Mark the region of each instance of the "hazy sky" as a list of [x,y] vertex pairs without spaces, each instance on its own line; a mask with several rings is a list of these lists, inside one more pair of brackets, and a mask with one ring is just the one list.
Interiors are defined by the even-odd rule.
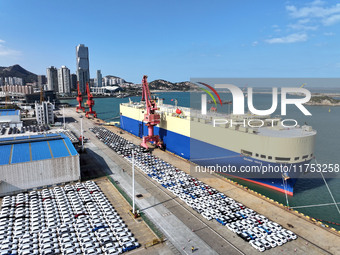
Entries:
[[111,1],[61,0],[56,1],[36,0],[0,0],[0,66],[19,64],[30,71],[39,74],[46,74],[46,67],[66,65],[75,73],[75,48],[77,44],[82,43],[89,47],[91,76],[94,77],[97,69],[101,69],[104,75],[116,75],[133,82],[140,82],[143,74],[147,74],[150,80],[165,79],[174,82],[188,80],[192,77],[340,77],[340,4],[335,1],[287,1],[259,0],[229,1],[225,0],[193,1]]

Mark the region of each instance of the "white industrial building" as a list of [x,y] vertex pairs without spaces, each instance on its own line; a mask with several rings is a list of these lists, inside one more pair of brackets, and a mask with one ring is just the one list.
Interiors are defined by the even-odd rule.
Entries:
[[1,126],[12,127],[22,127],[22,123],[19,110],[11,109],[0,109],[0,124]]
[[2,153],[0,155],[0,196],[3,196],[35,188],[41,188],[44,186],[80,180],[80,168],[79,155],[72,144],[68,137],[63,134],[47,134],[45,135],[37,135],[28,137],[4,138],[0,138],[0,149]]
[[54,115],[53,111],[54,109],[54,105],[48,101],[43,101],[41,104],[35,103],[35,110],[37,123],[40,125],[45,124],[53,124],[54,122]]
[[108,96],[114,94],[116,92],[121,91],[121,88],[118,86],[106,86],[102,87],[91,87],[90,89],[92,94],[95,95],[106,95]]

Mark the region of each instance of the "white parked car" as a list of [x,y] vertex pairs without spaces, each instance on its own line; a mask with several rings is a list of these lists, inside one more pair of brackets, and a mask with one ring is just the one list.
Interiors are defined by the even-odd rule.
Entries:
[[261,252],[264,252],[265,251],[265,247],[258,241],[254,240],[252,240],[248,242],[253,246],[253,247]]

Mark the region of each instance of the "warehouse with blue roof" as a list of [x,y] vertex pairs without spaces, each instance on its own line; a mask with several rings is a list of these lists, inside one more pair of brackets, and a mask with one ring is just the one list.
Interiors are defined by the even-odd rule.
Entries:
[[68,137],[63,134],[46,134],[42,135],[38,135],[15,137],[0,138],[0,196],[11,194],[25,190],[50,185],[80,180],[80,170],[79,155]]
[[19,110],[11,109],[0,109],[0,123],[3,127],[3,125],[10,127],[22,127],[22,122],[20,116],[20,112]]

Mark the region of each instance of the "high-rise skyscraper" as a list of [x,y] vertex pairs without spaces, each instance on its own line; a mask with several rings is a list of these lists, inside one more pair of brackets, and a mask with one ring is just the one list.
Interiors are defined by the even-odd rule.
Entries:
[[77,89],[77,75],[75,74],[71,74],[71,89]]
[[90,78],[89,65],[89,58],[88,47],[84,47],[86,46],[83,44],[79,44],[76,48],[77,69],[77,76],[79,83],[81,92],[84,93],[86,88],[86,83],[89,82]]
[[97,70],[97,87],[102,87],[102,77],[101,70]]
[[89,87],[95,87],[95,79],[90,79],[89,83]]
[[47,68],[47,89],[49,90],[53,90],[57,92],[58,90],[58,77],[57,70],[54,66],[50,66],[52,67]]
[[71,82],[70,71],[66,66],[62,66],[59,70],[58,68],[58,81],[59,93],[68,94],[71,92]]
[[39,88],[46,84],[46,80],[47,80],[45,75],[38,75],[37,77],[38,83],[37,84]]

